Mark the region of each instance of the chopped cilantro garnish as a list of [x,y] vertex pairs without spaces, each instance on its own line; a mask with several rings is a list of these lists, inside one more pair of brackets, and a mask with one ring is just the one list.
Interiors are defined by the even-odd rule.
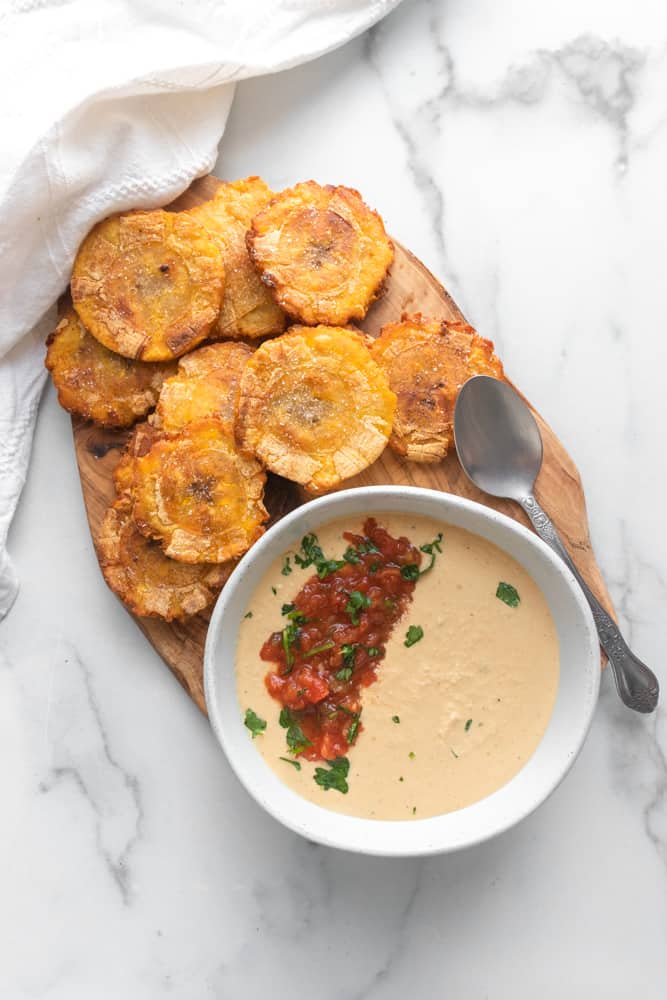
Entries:
[[286,757],[279,757],[279,760],[283,761],[289,764],[293,767],[298,771],[302,770],[300,762]]
[[401,567],[400,573],[403,578],[409,581],[416,581],[420,575],[419,565],[411,563],[412,564],[407,564]]
[[520,602],[520,597],[515,587],[505,582],[499,582],[496,592],[496,597],[510,607],[515,608],[519,606]]
[[281,727],[287,729],[291,724],[293,720],[290,711],[287,707],[282,707],[279,718],[279,723]]
[[271,589],[274,596],[278,595],[277,594],[277,588],[274,586],[272,586]]
[[409,759],[413,760],[416,756],[414,752],[412,751],[410,751],[408,755]]
[[406,637],[403,646],[410,647],[419,641],[423,638],[424,632],[421,626],[410,625],[406,633]]
[[253,613],[252,611],[248,611],[244,616],[245,619],[249,619],[253,617]]
[[299,630],[297,624],[292,621],[282,630],[282,644],[285,655],[287,669],[284,674],[290,673],[294,665],[294,658],[291,647],[297,640]]
[[267,728],[267,722],[259,717],[252,709],[248,708],[245,713],[244,724],[250,731],[253,739],[259,734],[260,734]]
[[343,644],[341,648],[343,666],[336,674],[336,679],[343,681],[348,681],[352,675],[354,667],[357,648],[357,644]]
[[379,548],[375,545],[371,539],[365,538],[359,545],[357,549],[358,552],[366,554],[380,554]]
[[281,610],[281,615],[288,615],[295,610],[295,605],[292,603],[283,603]]
[[357,735],[360,723],[360,713],[355,713],[348,729],[346,738],[347,738],[348,743],[352,744],[355,740]]
[[431,560],[428,566],[424,569],[420,571],[420,576],[432,569],[436,558],[436,553],[442,553],[441,543],[443,538],[443,533],[438,533],[437,537],[432,542],[421,545],[419,550],[429,555]]
[[329,770],[319,767],[315,769],[314,778],[315,782],[325,790],[334,789],[345,795],[349,789],[347,778],[349,771],[349,760],[345,757],[339,757],[329,763]]
[[306,737],[298,723],[292,722],[286,732],[286,741],[291,753],[297,756],[303,752],[308,747],[312,744]]
[[304,659],[320,654],[334,648],[336,644],[332,641],[328,640],[312,648],[303,654]]
[[294,558],[296,564],[303,568],[305,568],[325,558],[318,542],[317,536],[311,533],[303,537],[301,543],[301,550],[303,555],[296,554]]
[[360,563],[360,557],[356,549],[352,546],[348,546],[348,547],[343,554],[343,560],[348,563],[355,565]]
[[392,715],[392,722],[396,724],[400,724],[400,718],[398,715],[394,715],[393,717]]
[[316,564],[316,569],[318,577],[321,580],[334,573],[344,565],[344,561],[340,560],[322,560]]
[[472,725],[473,720],[472,719],[468,719],[465,724],[464,728],[465,732],[468,732]]
[[348,593],[348,602],[344,609],[350,616],[350,620],[353,625],[359,625],[359,612],[363,609],[369,607],[371,603],[370,598],[364,593],[355,590]]
[[382,651],[379,647],[373,646],[367,647],[367,653],[369,657],[376,657],[381,655]]
[[281,574],[284,576],[290,575],[292,571],[292,567],[290,563],[290,556],[285,556],[282,569],[281,570]]
[[331,560],[326,558],[318,542],[317,537],[313,534],[309,534],[303,537],[301,544],[302,555],[296,554],[294,557],[296,563],[302,568],[306,568],[312,565],[315,567],[317,574],[320,579],[324,579],[341,568],[344,564],[344,560]]
[[382,563],[378,561],[374,561],[369,564],[368,570],[369,568],[369,575],[373,575],[382,567]]

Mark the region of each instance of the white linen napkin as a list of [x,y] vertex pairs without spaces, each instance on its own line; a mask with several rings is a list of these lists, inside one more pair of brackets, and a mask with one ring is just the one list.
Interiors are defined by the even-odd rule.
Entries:
[[157,207],[179,195],[194,178],[212,170],[233,98],[235,81],[293,66],[330,50],[363,31],[393,8],[399,0],[161,0],[11,0],[0,15],[0,134],[3,143],[0,170],[0,621],[11,607],[17,591],[17,577],[6,550],[7,533],[26,476],[35,419],[44,379],[44,338],[50,323],[40,320],[67,284],[77,247],[93,224],[110,213],[134,207]]

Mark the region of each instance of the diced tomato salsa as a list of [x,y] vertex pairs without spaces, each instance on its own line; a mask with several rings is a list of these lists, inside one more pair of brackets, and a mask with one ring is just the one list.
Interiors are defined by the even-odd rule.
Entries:
[[371,517],[363,525],[364,536],[345,532],[343,536],[349,544],[343,564],[325,565],[320,574],[309,577],[291,605],[286,606],[286,629],[271,635],[261,648],[261,658],[275,665],[264,678],[268,691],[284,708],[290,721],[298,725],[308,745],[294,751],[309,760],[333,760],[344,755],[361,731],[362,691],[377,679],[377,670],[385,654],[385,645],[394,627],[411,601],[422,557],[420,552],[406,537],[394,538]]

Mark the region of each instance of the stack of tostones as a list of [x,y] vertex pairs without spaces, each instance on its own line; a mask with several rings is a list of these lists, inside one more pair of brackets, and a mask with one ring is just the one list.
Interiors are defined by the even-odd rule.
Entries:
[[246,233],[254,216],[269,203],[274,194],[260,177],[249,177],[244,180],[221,184],[213,199],[191,209],[188,214],[205,229],[221,250],[226,283],[222,309],[217,322],[217,334],[221,337],[247,337],[252,339],[283,332],[286,324],[284,313],[261,280],[250,259],[246,245]]
[[246,364],[241,376],[237,421],[237,437],[243,447],[251,451],[272,471],[303,485],[309,492],[317,493],[330,489],[369,466],[382,452],[391,433],[396,401],[385,376],[373,359],[362,336],[348,329],[323,326],[311,327],[295,326],[281,337],[264,342]]
[[[400,455],[417,462],[438,462],[451,446],[453,410],[459,388],[468,377],[479,372],[503,378],[503,369],[490,344],[466,324],[435,321],[416,315],[385,326],[375,342],[345,324],[365,317],[370,304],[381,292],[394,252],[381,220],[353,189],[304,182],[275,196],[259,177],[221,184],[212,199],[186,212],[132,211],[101,221],[86,237],[75,260],[71,286],[73,304],[49,338],[46,362],[64,409],[107,428],[126,428],[136,424],[113,474],[116,497],[104,517],[97,543],[105,581],[135,614],[173,621],[199,613],[212,603],[238,558],[260,537],[269,516],[263,502],[267,468],[318,495],[371,466],[388,443]],[[288,316],[303,323],[284,332]],[[238,340],[266,338],[256,348]]]
[[129,426],[154,408],[164,380],[176,371],[173,363],[149,363],[130,360],[106,348],[87,331],[74,311],[70,308],[47,339],[46,367],[50,371],[57,390],[60,405],[71,413],[106,427],[121,428]]
[[96,225],[83,242],[74,263],[71,285],[72,298],[76,311],[88,330],[107,348],[127,357],[147,361],[166,361],[182,355],[207,337],[219,315],[223,297],[224,273],[221,253],[216,243],[187,213],[173,213],[158,210],[130,212],[108,218]]
[[345,187],[321,186],[312,180],[283,191],[253,219],[247,238],[248,251],[265,284],[271,288],[277,301],[287,313],[308,325],[325,324],[342,325],[353,319],[363,319],[371,302],[377,297],[393,258],[393,247],[379,215],[368,208],[357,191]]
[[386,325],[371,346],[371,354],[385,374],[398,402],[393,430],[389,443],[395,452],[415,462],[438,462],[446,455],[453,442],[453,418],[456,399],[462,384],[473,375],[484,374],[500,379],[504,377],[502,364],[493,352],[493,343],[479,336],[468,324],[425,319],[420,314]]

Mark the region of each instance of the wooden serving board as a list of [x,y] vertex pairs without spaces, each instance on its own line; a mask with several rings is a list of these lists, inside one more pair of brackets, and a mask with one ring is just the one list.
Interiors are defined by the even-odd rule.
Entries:
[[[583,490],[577,469],[562,444],[534,409],[544,442],[544,462],[536,486],[537,498],[551,516],[579,569],[602,604],[613,614],[613,606],[591,548]],[[376,336],[385,323],[398,320],[403,312],[420,312],[431,317],[455,321],[465,320],[463,315],[441,284],[409,251],[396,243],[396,254],[385,293],[372,307],[361,327],[368,333]],[[482,494],[465,476],[454,453],[438,464],[418,464],[404,461],[387,448],[377,461],[362,474],[345,482],[345,487],[391,484],[411,485],[444,491],[476,500],[526,524],[527,520],[519,505]],[[73,424],[75,447],[90,530],[96,546],[101,522],[107,507],[114,498],[112,474],[129,433],[109,431],[75,418]],[[134,617],[137,624],[202,711],[206,712],[203,685],[203,654],[210,613],[202,613],[182,623],[166,623],[156,619]],[[269,476],[266,501],[272,523],[308,498],[299,487],[278,477]],[[211,175],[195,182],[171,207],[181,210],[211,198],[220,182]]]

